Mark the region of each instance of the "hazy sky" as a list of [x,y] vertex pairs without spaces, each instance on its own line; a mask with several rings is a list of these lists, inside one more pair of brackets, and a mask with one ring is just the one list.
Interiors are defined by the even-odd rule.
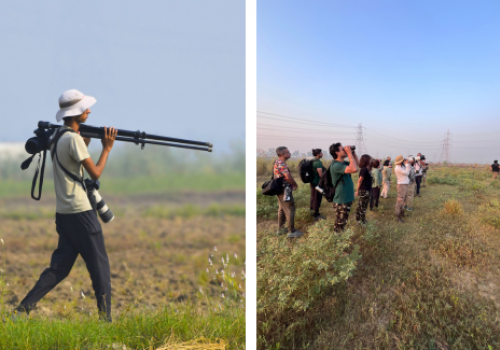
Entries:
[[58,109],[58,98],[64,90],[75,88],[98,99],[87,122],[97,126],[104,125],[214,143],[214,151],[229,151],[232,140],[245,138],[245,0],[133,1],[27,1],[3,2],[0,14],[0,89],[1,113],[0,142],[23,142],[30,137],[39,120],[55,121],[55,115]]
[[[425,153],[428,159],[436,161],[440,156],[444,135],[449,128],[452,135],[451,160],[455,162],[489,162],[500,157],[500,23],[500,2],[496,1],[367,0],[351,1],[318,1],[275,0],[258,2],[257,27],[258,111],[305,119],[306,121],[293,120],[267,114],[258,114],[258,147],[265,149],[284,144],[292,150],[299,149],[305,151],[318,147],[325,149],[333,142],[353,143],[356,138],[357,126],[362,122],[366,147],[372,156]],[[311,125],[307,120],[323,123],[346,125],[354,128],[325,125]],[[277,125],[289,127],[278,131]]]

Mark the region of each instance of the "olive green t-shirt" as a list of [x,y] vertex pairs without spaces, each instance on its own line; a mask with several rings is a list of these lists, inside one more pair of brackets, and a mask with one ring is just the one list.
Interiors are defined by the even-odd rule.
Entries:
[[311,182],[311,184],[316,185],[318,185],[321,179],[317,170],[318,169],[322,169],[323,173],[325,170],[325,169],[322,164],[321,160],[316,158],[313,162],[312,165],[314,176],[314,177]]
[[[81,184],[70,178],[62,169],[58,163],[54,153],[53,160],[53,165],[54,181],[56,196],[56,212],[62,214],[71,214],[86,211],[92,209],[86,193]],[[85,144],[81,136],[74,132],[66,132],[59,140],[57,146],[57,155],[60,163],[71,173],[79,178],[83,178],[84,170],[81,162],[90,157]],[[71,129],[66,126],[61,126],[61,128]],[[50,149],[53,153],[53,144]]]
[[334,187],[339,179],[341,178],[337,186],[335,191],[335,195],[333,201],[338,204],[342,204],[354,201],[354,185],[350,174],[345,174],[345,170],[349,164],[348,160],[343,162],[334,161],[333,162],[330,169],[332,179],[332,183]]

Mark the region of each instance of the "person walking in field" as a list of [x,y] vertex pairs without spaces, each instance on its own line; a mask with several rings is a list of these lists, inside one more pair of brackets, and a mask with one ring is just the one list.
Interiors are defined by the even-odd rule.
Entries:
[[321,161],[323,154],[321,149],[313,149],[312,153],[315,158],[312,165],[314,176],[310,184],[311,193],[310,204],[310,208],[316,221],[317,220],[320,220],[325,218],[320,214],[319,209],[320,208],[323,195],[315,189],[318,185],[325,170]]
[[[354,200],[354,185],[351,176],[352,173],[356,173],[358,170],[359,161],[356,154],[352,151],[350,146],[343,147],[341,143],[335,143],[330,146],[329,151],[334,160],[330,166],[330,171],[332,179],[332,183],[335,188],[335,195],[333,201],[333,207],[335,211],[335,217],[334,232],[342,232],[347,224],[352,203]],[[349,162],[344,160],[348,156]]]
[[384,198],[388,198],[388,195],[390,187],[391,180],[392,168],[389,167],[390,163],[390,161],[385,159],[384,164],[382,172],[381,170],[382,174],[383,188],[381,193],[381,197]]
[[366,211],[371,198],[372,193],[372,189],[373,179],[371,174],[372,166],[372,157],[366,154],[361,156],[359,163],[360,171],[356,193],[355,191],[355,196],[359,196],[358,206],[356,212],[356,221],[360,224],[366,224]]
[[413,202],[415,194],[416,186],[416,173],[415,169],[413,165],[415,164],[415,159],[412,155],[408,156],[408,161],[406,165],[410,172],[408,178],[409,176],[408,194],[404,205],[404,209],[408,211],[413,211]]
[[395,213],[397,218],[399,222],[404,223],[403,219],[404,215],[404,209],[403,207],[408,193],[410,169],[404,165],[405,160],[403,156],[400,155],[396,157],[395,163],[396,165],[395,169],[395,173],[397,180],[397,197],[395,209]]
[[43,271],[35,285],[15,310],[13,315],[14,319],[22,314],[28,315],[38,302],[69,274],[78,256],[82,256],[91,278],[99,312],[99,318],[111,322],[111,290],[110,267],[101,226],[97,218],[96,210],[92,207],[87,195],[83,180],[84,168],[93,180],[97,180],[101,175],[106,165],[106,161],[115,141],[117,133],[115,128],[104,128],[104,137],[102,141],[103,150],[97,164],[93,162],[87,150],[90,139],[82,138],[79,134],[80,125],[85,122],[91,112],[90,107],[95,104],[96,99],[90,96],[84,95],[78,90],[72,89],[64,92],[59,98],[59,104],[60,108],[56,115],[57,122],[64,121],[64,125],[59,128],[51,138],[49,147],[53,161],[54,184],[56,195],[56,214],[55,219],[58,242],[57,248],[53,253],[49,267]]
[[[291,155],[287,147],[281,146],[276,149],[276,152],[278,158],[274,164],[273,170],[274,178],[276,179],[282,177],[284,182],[284,188],[283,192],[277,195],[279,207],[278,212],[278,235],[287,234],[287,238],[297,238],[303,235],[303,233],[295,229],[294,224],[295,213],[296,209],[292,191],[298,189],[298,186],[292,175],[286,162],[291,156]],[[287,224],[288,228],[285,228],[285,224]]]
[[494,160],[494,161],[490,168],[490,173],[491,171],[493,176],[492,178],[493,180],[497,178],[500,171],[500,167],[498,161],[499,160]]
[[373,210],[374,205],[374,203],[376,208],[378,208],[379,200],[382,184],[382,173],[380,169],[380,160],[375,160],[373,163],[372,175],[373,181],[372,190],[372,194],[370,204],[370,210]]

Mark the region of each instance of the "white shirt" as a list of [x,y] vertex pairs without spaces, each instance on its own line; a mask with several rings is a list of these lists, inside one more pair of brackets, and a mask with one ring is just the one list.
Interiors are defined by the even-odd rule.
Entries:
[[396,165],[395,172],[397,179],[397,184],[409,184],[410,182],[409,176],[410,172],[410,168],[408,167],[404,168],[400,165]]
[[415,166],[416,176],[420,176],[423,175],[423,168],[419,162],[417,162],[419,161],[415,162]]

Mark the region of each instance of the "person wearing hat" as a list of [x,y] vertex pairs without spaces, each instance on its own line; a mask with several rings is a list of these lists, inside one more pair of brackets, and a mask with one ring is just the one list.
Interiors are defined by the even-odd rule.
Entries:
[[397,197],[395,211],[398,221],[403,223],[404,211],[403,207],[407,197],[410,178],[409,180],[410,171],[409,167],[404,166],[405,161],[404,156],[400,155],[396,157],[395,163],[396,165],[395,169],[395,173],[397,180]]
[[498,163],[498,160],[494,160],[494,162],[491,166],[490,169],[490,173],[491,171],[493,176],[492,179],[496,179],[497,178],[500,171],[500,167]]
[[104,128],[103,149],[97,164],[93,162],[87,150],[90,139],[84,139],[79,134],[80,124],[84,123],[91,112],[90,107],[96,103],[96,98],[85,95],[76,89],[71,89],[64,92],[59,98],[59,110],[56,114],[56,120],[65,122],[51,137],[49,145],[53,166],[54,181],[56,196],[56,230],[59,236],[57,248],[52,255],[50,266],[43,271],[35,285],[15,310],[13,317],[22,314],[28,315],[38,301],[48,293],[69,274],[78,256],[81,255],[86,264],[95,293],[100,318],[111,322],[111,291],[110,266],[104,243],[103,233],[95,211],[88,199],[83,179],[85,169],[93,180],[97,180],[101,175],[105,167],[108,156],[113,146],[118,131],[114,128]]

